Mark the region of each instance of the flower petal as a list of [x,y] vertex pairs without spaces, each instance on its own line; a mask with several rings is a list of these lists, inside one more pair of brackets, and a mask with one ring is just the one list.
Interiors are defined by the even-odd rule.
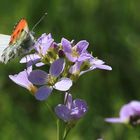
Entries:
[[35,64],[36,67],[40,67],[45,65],[45,63],[41,62]]
[[75,75],[80,73],[80,68],[82,64],[82,62],[75,62],[75,64],[74,65],[70,67],[69,71],[71,74],[75,74]]
[[72,117],[73,118],[77,119],[82,117],[83,116],[84,116],[88,109],[87,104],[84,100],[80,99],[76,99],[73,101],[71,113]]
[[29,88],[33,87],[33,85],[28,79],[28,72],[29,71],[25,70],[23,71],[18,74],[13,75],[9,75],[9,77],[12,81],[21,86],[29,90],[32,90]]
[[34,47],[39,54],[44,55],[45,55],[47,51],[49,48],[49,46],[50,48],[54,40],[51,35],[51,34],[46,35],[46,33],[43,33],[45,34],[41,34],[43,35],[39,38],[34,46]]
[[82,40],[80,41],[76,44],[77,48],[77,50],[79,53],[80,54],[84,52],[85,52],[88,47],[89,43],[85,40]]
[[47,75],[48,75],[45,71],[39,70],[34,70],[29,74],[28,78],[33,84],[38,85],[44,85],[46,83],[47,79]]
[[64,103],[65,103],[67,108],[70,109],[71,109],[72,105],[72,95],[67,92],[65,94],[65,99]]
[[63,91],[65,91],[69,90],[72,85],[72,80],[68,78],[61,78],[53,87],[58,90]]
[[136,115],[140,115],[140,102],[138,101],[131,101],[130,104],[133,110],[134,110]]
[[37,55],[39,54],[34,53],[36,54],[31,54],[24,57],[20,60],[20,63],[26,63],[31,61],[32,63],[33,61],[33,65],[34,64],[40,60],[40,56]]
[[76,62],[77,58],[77,56],[74,56],[70,53],[65,53],[65,54],[69,61],[74,62]]
[[87,53],[83,53],[79,56],[78,61],[86,61],[88,59],[94,58],[93,57],[91,54]]
[[99,59],[95,58],[89,60],[91,67],[91,68],[94,67],[101,69],[108,70],[112,70],[112,68],[110,66],[106,65],[104,65],[105,62]]
[[59,105],[55,107],[55,112],[57,116],[61,119],[66,122],[70,120],[71,119],[70,114],[70,110],[64,105],[59,104]]
[[72,51],[72,49],[71,42],[64,38],[63,37],[61,41],[63,49],[65,53],[68,52],[66,53],[71,53]]
[[65,62],[64,59],[60,58],[61,59],[58,59],[52,63],[51,67],[50,68],[50,72],[49,73],[54,76],[57,77],[63,72],[65,66]]
[[[112,67],[111,67],[107,65],[94,65],[96,66],[92,66],[98,68],[99,69],[108,70],[112,70]],[[93,68],[92,67],[92,69],[93,69]]]
[[131,115],[132,117],[135,113],[135,112],[129,103],[125,105],[124,104],[120,111],[120,118],[124,120],[127,119],[129,119]]
[[39,88],[35,95],[35,98],[38,100],[42,101],[48,98],[48,97],[51,93],[53,89],[49,87],[45,86],[43,86]]
[[125,121],[120,118],[106,118],[105,120],[106,122],[115,123],[125,123]]
[[91,65],[103,65],[105,62],[99,59],[95,58],[91,58],[89,61]]

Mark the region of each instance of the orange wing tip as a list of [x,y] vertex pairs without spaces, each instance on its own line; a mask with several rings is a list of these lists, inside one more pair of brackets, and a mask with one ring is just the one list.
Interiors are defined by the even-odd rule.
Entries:
[[16,25],[14,28],[13,32],[11,36],[9,44],[13,44],[18,38],[23,30],[26,28],[28,28],[28,25],[26,19],[22,18]]

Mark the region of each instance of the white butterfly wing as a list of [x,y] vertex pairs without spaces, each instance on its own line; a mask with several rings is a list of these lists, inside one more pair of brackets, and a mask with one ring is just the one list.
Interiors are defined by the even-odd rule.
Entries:
[[3,61],[1,57],[2,54],[4,49],[7,47],[8,47],[9,41],[10,43],[10,37],[12,36],[8,35],[0,34],[0,61],[4,62]]

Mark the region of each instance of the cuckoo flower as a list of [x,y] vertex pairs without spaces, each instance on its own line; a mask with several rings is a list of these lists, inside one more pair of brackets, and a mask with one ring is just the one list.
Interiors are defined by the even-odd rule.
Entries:
[[99,59],[92,57],[91,58],[85,61],[77,62],[72,66],[71,66],[69,71],[70,73],[75,75],[78,74],[79,74],[79,76],[87,72],[91,71],[95,69],[102,69],[107,70],[111,70],[113,69],[109,66],[104,64],[105,62]]
[[28,77],[31,82],[35,85],[41,86],[38,90],[35,95],[36,99],[40,100],[44,100],[48,98],[48,97],[51,93],[53,89],[53,88],[57,90],[64,91],[70,90],[69,89],[72,85],[72,81],[68,78],[64,77],[66,78],[60,76],[63,71],[65,66],[65,62],[64,59],[60,59],[62,58],[58,59],[52,63],[50,67],[49,74],[42,70],[34,70],[30,73],[29,77]]
[[51,35],[51,34],[46,35],[45,33],[41,35],[41,36],[36,42],[34,46],[34,49],[37,51],[33,54],[31,54],[24,57],[20,60],[20,63],[27,63],[28,61],[29,65],[36,64],[36,66],[41,66],[45,64],[41,62],[38,62],[45,57],[49,48],[53,45],[54,41],[54,40]]
[[43,35],[39,38],[34,46],[35,50],[37,51],[40,56],[41,56],[44,55],[42,56],[46,55],[47,51],[51,46],[54,40],[51,35],[51,34],[46,35],[46,33],[43,33],[45,34],[41,34]]
[[68,93],[66,93],[65,96],[65,104],[60,104],[55,107],[55,112],[57,116],[61,119],[66,122],[74,121],[79,119],[84,116],[88,109],[87,105],[85,101],[81,99],[76,99],[72,101],[72,95]]
[[120,117],[116,118],[106,118],[105,121],[112,123],[128,123],[134,126],[137,125],[139,125],[140,123],[140,102],[138,101],[131,101],[131,102],[123,106],[120,111]]
[[77,43],[77,44],[73,46],[73,44],[71,42],[64,38],[62,38],[61,42],[63,50],[65,54],[69,61],[74,62],[78,61],[82,61],[90,58],[91,56],[92,55],[88,53],[87,50],[89,44],[86,40],[82,40]]
[[31,67],[29,68],[28,69],[21,72],[17,74],[13,75],[9,75],[9,77],[12,81],[21,86],[27,89],[33,94],[37,91],[37,88],[28,80],[28,76],[32,70],[31,71]]

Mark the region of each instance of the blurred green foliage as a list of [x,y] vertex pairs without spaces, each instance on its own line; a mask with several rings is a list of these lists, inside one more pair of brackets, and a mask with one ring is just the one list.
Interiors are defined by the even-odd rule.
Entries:
[[[93,55],[103,59],[107,64],[111,65],[113,69],[112,72],[97,70],[82,76],[72,90],[74,97],[82,98],[86,100],[89,106],[89,110],[87,114],[71,132],[69,140],[95,140],[101,137],[105,140],[138,140],[140,136],[138,127],[137,129],[130,128],[120,124],[109,124],[103,121],[105,117],[118,116],[119,110],[122,105],[132,100],[140,100],[140,34],[140,7],[139,9],[140,1],[136,0],[69,0],[71,1],[61,0],[2,0],[0,6],[0,32],[4,34],[11,34],[11,32],[15,22],[24,16],[28,21],[29,27],[32,28],[45,11],[48,13],[47,17],[43,20],[35,30],[35,36],[38,37],[44,32],[48,33],[51,32],[55,40],[60,41],[63,36],[70,40],[74,39],[77,41],[84,39],[90,42],[90,51],[93,51]],[[39,140],[55,140],[56,136],[55,122],[53,121],[47,108],[44,102],[39,102],[24,89],[13,83],[8,77],[9,74],[14,74],[22,71],[25,66],[20,64],[19,65],[19,60],[15,60],[6,65],[2,64],[0,66],[0,140],[32,140],[30,139]],[[52,103],[56,101],[55,96],[52,95],[47,102]]]

